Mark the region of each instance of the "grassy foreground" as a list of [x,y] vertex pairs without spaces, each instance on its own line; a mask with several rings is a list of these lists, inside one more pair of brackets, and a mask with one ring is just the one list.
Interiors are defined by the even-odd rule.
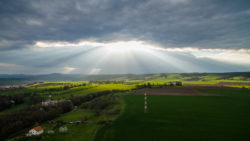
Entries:
[[171,141],[222,141],[220,140],[234,141],[238,140],[245,141],[250,141],[250,90],[203,90],[201,91],[225,95],[223,96],[210,96],[206,97],[192,96],[149,96],[149,108],[148,113],[145,114],[143,110],[143,104],[144,100],[143,96],[135,95],[128,95],[124,96],[126,106],[125,110],[119,118],[111,125],[106,125],[98,131],[95,141],[136,141],[140,140],[147,141],[155,140],[160,141],[170,140]]

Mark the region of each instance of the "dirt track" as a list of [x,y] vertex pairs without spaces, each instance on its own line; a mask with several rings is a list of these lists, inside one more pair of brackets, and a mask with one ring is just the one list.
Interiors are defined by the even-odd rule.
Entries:
[[138,90],[135,94],[141,95],[145,93],[146,92],[147,94],[154,95],[165,95],[182,96],[222,96],[220,95],[213,94],[207,93],[203,93],[199,92],[193,88],[183,87],[171,87],[167,88],[155,88],[144,90]]

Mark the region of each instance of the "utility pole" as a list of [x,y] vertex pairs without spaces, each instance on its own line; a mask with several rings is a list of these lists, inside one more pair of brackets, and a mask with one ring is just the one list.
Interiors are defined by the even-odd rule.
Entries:
[[147,95],[145,91],[144,98],[144,113],[147,113]]

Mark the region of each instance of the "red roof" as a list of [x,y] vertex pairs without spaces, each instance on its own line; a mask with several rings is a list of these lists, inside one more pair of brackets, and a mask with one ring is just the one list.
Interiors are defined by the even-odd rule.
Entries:
[[33,129],[38,132],[44,129],[40,126],[36,126],[38,127],[34,127]]

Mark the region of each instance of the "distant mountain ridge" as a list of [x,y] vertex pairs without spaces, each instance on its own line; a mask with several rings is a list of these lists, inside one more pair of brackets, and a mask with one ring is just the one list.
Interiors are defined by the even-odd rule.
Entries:
[[84,81],[113,80],[144,80],[163,79],[176,80],[191,81],[206,80],[203,78],[211,78],[215,80],[250,80],[250,72],[232,72],[228,73],[171,73],[149,74],[105,74],[95,75],[73,74],[62,74],[58,73],[48,74],[33,75],[25,74],[0,74],[0,86],[9,86],[26,84],[36,82],[42,82],[63,81]]

